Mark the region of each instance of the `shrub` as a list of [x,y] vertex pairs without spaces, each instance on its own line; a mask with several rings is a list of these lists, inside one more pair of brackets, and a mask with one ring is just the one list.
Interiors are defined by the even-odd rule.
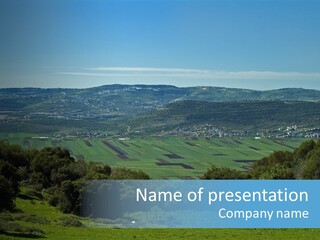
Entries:
[[58,220],[60,220],[60,224],[63,226],[68,227],[83,227],[83,225],[81,221],[74,217],[63,217]]

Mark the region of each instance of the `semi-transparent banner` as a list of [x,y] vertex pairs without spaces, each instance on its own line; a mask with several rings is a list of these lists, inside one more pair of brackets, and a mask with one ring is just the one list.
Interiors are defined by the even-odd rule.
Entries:
[[82,193],[81,214],[87,216],[104,220],[110,223],[117,223],[119,227],[136,228],[320,228],[320,181],[314,180],[184,180],[137,180],[115,181],[91,181],[85,187]]

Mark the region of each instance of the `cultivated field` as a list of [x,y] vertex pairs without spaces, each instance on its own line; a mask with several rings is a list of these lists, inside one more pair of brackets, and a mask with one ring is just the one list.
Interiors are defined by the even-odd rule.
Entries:
[[102,162],[111,166],[126,167],[133,169],[140,169],[144,171],[154,179],[195,179],[202,175],[211,166],[221,166],[230,167],[238,169],[247,169],[252,161],[258,160],[277,150],[286,150],[291,151],[301,143],[304,139],[260,139],[246,138],[242,139],[236,138],[220,138],[216,139],[196,138],[172,137],[144,137],[122,140],[117,139],[83,138],[65,138],[61,139],[41,138],[37,135],[27,134],[1,134],[0,138],[9,142],[19,144],[26,148],[39,148],[55,146],[60,146],[69,150],[76,159],[83,159],[87,161]]

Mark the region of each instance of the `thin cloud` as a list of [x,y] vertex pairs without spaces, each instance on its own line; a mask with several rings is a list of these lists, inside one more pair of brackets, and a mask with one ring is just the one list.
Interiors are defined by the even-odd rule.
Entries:
[[320,80],[320,72],[287,72],[265,71],[215,71],[211,70],[191,69],[169,68],[158,68],[136,67],[97,67],[95,68],[90,68],[84,69],[87,71],[71,72],[59,72],[58,74],[68,75],[83,76],[108,77],[138,77],[149,78],[153,77],[160,78],[170,78],[202,79],[225,80],[234,80],[238,79],[249,80],[295,80]]
[[123,72],[149,72],[176,73],[206,73],[210,72],[208,70],[192,69],[171,68],[157,68],[137,67],[97,67],[95,68],[88,68],[88,70],[99,71],[104,71]]

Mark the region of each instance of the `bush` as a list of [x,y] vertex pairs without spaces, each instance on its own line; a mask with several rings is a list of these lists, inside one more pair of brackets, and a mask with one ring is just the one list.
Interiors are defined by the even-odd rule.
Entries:
[[47,224],[51,222],[47,219],[45,217],[33,214],[18,214],[14,216],[14,219],[20,221],[28,222],[32,223],[45,224]]
[[7,221],[1,221],[0,224],[0,232],[4,232],[24,234],[29,235],[40,236],[42,237],[45,233],[42,229],[34,227],[31,227],[23,226],[15,222]]
[[74,217],[63,217],[58,220],[60,220],[60,224],[65,227],[83,227],[83,225],[81,221]]

